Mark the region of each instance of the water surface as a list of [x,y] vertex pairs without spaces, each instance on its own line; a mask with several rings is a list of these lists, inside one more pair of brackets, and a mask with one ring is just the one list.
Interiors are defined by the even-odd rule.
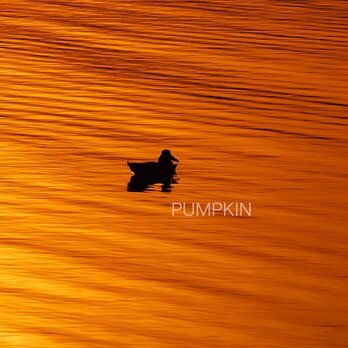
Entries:
[[[286,1],[257,0],[248,2],[210,0],[192,1],[89,1],[14,0],[1,6],[0,21],[0,125],[1,129],[0,288],[1,292],[0,345],[6,347],[42,348],[93,347],[268,347],[345,347],[347,343],[347,236],[346,231],[347,183],[346,179],[347,127],[347,4],[344,0]],[[125,162],[155,160],[163,148],[170,148],[181,161],[178,168],[179,181],[169,193],[161,192],[160,184],[145,192],[126,192],[130,174]],[[235,202],[253,202],[252,218],[171,216],[171,202]]]

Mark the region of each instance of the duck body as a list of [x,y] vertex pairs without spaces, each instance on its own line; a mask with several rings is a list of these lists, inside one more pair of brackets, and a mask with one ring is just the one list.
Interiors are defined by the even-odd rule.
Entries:
[[150,178],[167,177],[171,177],[176,174],[176,170],[177,164],[167,163],[169,164],[160,164],[157,162],[143,162],[139,163],[135,162],[128,162],[128,165],[131,171],[132,172],[137,176],[145,177]]

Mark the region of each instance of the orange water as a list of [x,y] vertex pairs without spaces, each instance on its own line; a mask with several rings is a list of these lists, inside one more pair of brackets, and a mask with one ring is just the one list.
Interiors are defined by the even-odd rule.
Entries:
[[[347,2],[342,0],[286,1],[257,0],[246,2],[214,0],[189,1],[91,0],[77,1],[14,0],[1,5],[0,16],[0,165],[0,264],[0,348],[116,347],[236,348],[347,347],[347,209],[346,157],[347,149]],[[162,193],[159,185],[144,193],[131,193],[126,190],[130,175],[125,163],[129,160],[155,160],[162,148],[170,148],[181,161],[178,168],[179,183],[174,185],[171,193]],[[252,218],[171,216],[171,202],[214,202],[253,202]]]

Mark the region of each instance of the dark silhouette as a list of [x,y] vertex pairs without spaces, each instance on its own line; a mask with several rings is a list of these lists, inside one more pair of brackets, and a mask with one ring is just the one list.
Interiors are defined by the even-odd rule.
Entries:
[[171,165],[173,164],[172,160],[173,161],[179,162],[180,161],[173,156],[172,157],[171,151],[167,149],[163,150],[162,150],[161,154],[158,159],[158,164],[163,165]]
[[132,192],[142,192],[151,190],[155,184],[162,184],[161,187],[161,191],[164,192],[171,192],[172,186],[172,184],[176,184],[178,180],[172,177],[159,177],[151,179],[151,178],[146,177],[142,177],[138,175],[134,175],[130,177],[130,181],[128,182],[127,191]]
[[162,185],[162,192],[170,192],[172,187],[171,184],[178,182],[175,178],[177,164],[173,164],[173,161],[179,162],[173,155],[172,157],[170,150],[165,149],[162,152],[157,162],[145,162],[141,163],[127,162],[130,169],[134,174],[129,181],[127,190],[133,192],[141,192],[146,190],[151,189],[152,185],[159,183],[163,184]]

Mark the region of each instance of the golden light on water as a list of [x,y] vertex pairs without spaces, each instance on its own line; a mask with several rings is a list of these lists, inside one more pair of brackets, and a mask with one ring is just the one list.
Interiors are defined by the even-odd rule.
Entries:
[[[346,171],[347,135],[347,2],[338,0],[292,1],[273,2],[269,0],[246,2],[210,0],[196,1],[52,1],[15,0],[1,5],[0,20],[0,162],[1,166],[0,183],[0,348],[121,347],[224,347],[288,348],[293,347],[347,347],[347,189]],[[179,182],[166,194],[157,184],[148,192],[126,192],[130,174],[125,161],[155,161],[163,148],[169,148],[180,161],[178,169]],[[171,202],[234,202],[253,202],[252,218],[171,216]]]

